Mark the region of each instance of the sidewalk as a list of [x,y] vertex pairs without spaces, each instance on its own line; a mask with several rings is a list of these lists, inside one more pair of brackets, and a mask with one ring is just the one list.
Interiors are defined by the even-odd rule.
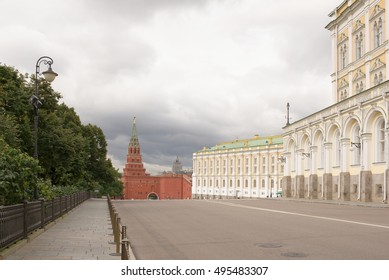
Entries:
[[291,201],[309,203],[317,203],[328,204],[339,205],[358,206],[362,207],[381,208],[389,208],[389,204],[385,203],[368,202],[354,201],[344,201],[335,199],[331,200],[317,199],[297,198],[278,198],[276,199],[287,201]]
[[17,250],[3,257],[8,260],[120,260],[121,256],[116,254],[116,247],[113,241],[112,229],[107,201],[106,199],[89,199],[71,211],[62,218],[59,218],[54,225],[48,227],[44,232],[28,242]]

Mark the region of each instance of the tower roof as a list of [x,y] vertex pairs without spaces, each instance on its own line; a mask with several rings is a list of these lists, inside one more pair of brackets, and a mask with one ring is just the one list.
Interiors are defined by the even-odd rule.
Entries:
[[134,147],[138,147],[140,146],[139,144],[139,140],[137,135],[136,124],[136,117],[133,118],[132,132],[130,140],[130,146]]

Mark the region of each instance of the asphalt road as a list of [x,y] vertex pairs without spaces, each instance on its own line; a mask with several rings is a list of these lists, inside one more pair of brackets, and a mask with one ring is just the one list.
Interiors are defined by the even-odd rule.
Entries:
[[312,203],[271,199],[259,200],[223,200],[115,201],[114,203],[123,224],[127,226],[127,231],[133,251],[137,259],[146,260],[225,260],[261,259],[270,260],[292,259],[297,260],[389,260],[389,208],[378,208],[319,203]]

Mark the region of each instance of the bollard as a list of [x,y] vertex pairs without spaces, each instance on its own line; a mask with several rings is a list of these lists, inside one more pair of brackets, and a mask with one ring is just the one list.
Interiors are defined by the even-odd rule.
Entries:
[[116,226],[117,224],[116,232],[115,237],[116,235],[116,253],[119,254],[120,254],[120,219],[121,218],[117,217],[117,221]]
[[121,260],[127,260],[129,259],[128,248],[129,240],[128,242],[126,231],[126,226],[122,226],[122,245]]
[[114,216],[114,218],[112,222],[112,226],[114,238],[114,242],[117,242],[117,232],[116,234],[117,228],[117,221],[118,215],[115,211]]

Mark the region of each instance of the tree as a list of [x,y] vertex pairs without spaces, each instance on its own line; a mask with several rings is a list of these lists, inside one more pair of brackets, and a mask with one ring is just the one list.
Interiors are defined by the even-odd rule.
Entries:
[[[69,108],[66,104],[60,104],[61,94],[54,91],[49,83],[44,80],[34,76],[22,75],[14,68],[0,64],[0,138],[2,139],[0,152],[2,172],[0,176],[5,176],[1,182],[2,199],[8,202],[31,198],[30,193],[35,183],[37,171],[39,172],[38,187],[42,196],[51,197],[56,193],[63,194],[73,191],[82,190],[98,191],[103,194],[120,195],[122,191],[122,187],[118,171],[113,168],[111,161],[107,159],[107,143],[103,131],[93,124],[83,125],[79,117],[73,108]],[[34,133],[34,116],[29,99],[35,92],[35,81],[38,81],[39,97],[43,103],[39,111],[38,136],[38,161],[31,157],[34,153],[33,137]]]
[[37,160],[22,152],[18,149],[9,146],[1,136],[0,138],[0,204],[8,204],[19,203],[26,199],[28,200],[32,198],[35,184],[36,176],[39,170],[39,166]]

